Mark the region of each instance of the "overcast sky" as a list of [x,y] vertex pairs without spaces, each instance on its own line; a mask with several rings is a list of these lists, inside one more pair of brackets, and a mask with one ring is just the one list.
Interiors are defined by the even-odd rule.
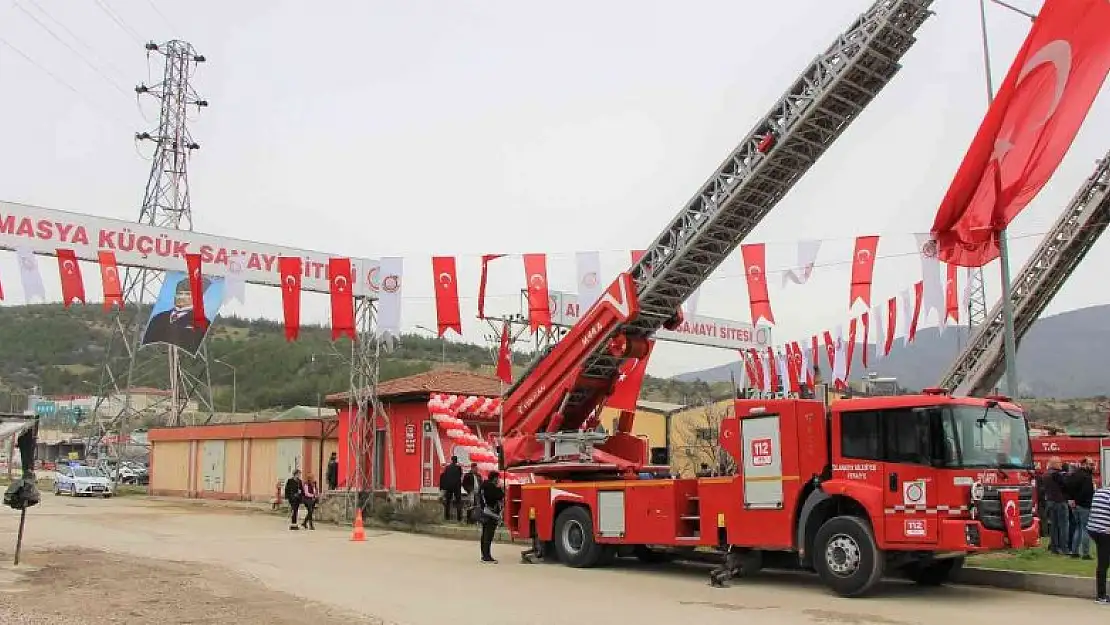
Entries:
[[[133,142],[134,131],[149,129],[157,113],[150,100],[139,107],[132,89],[137,82],[158,82],[160,57],[146,58],[144,40],[188,39],[208,60],[198,71],[194,86],[211,104],[191,125],[199,144],[190,172],[196,230],[356,257],[405,256],[404,325],[435,326],[430,255],[458,255],[466,337],[477,342],[482,328],[474,318],[480,254],[497,252],[547,252],[552,287],[573,290],[575,250],[602,250],[603,269],[612,275],[628,265],[629,249],[646,247],[815,55],[872,3],[868,0],[521,1],[441,2],[227,0],[2,0],[0,12],[0,199],[130,220],[137,218],[149,167],[150,145]],[[811,283],[782,290],[777,274],[770,279],[777,340],[800,338],[846,322],[851,249],[855,235],[882,234],[873,292],[876,301],[895,295],[920,277],[912,233],[926,231],[986,108],[977,1],[937,0],[898,76],[747,240],[767,243],[770,271],[791,267],[799,238],[825,239]],[[1054,180],[1011,227],[1015,273],[1109,146],[1110,104],[1104,91]],[[748,321],[747,295],[738,251],[706,282],[699,306],[701,314]],[[1110,244],[1098,244],[1045,314],[1106,303],[1106,280],[1097,268],[1110,266]],[[1001,7],[988,7],[995,80],[1000,82],[1031,23]],[[663,376],[735,360],[732,351],[669,345],[656,350],[649,372]],[[524,277],[519,257],[492,265],[489,312],[517,311]],[[239,314],[281,319],[280,292],[251,286],[247,305],[225,308]],[[1,254],[0,276],[9,305],[24,302],[12,253]],[[327,296],[305,294],[304,320],[327,320]],[[39,263],[55,300],[61,293],[53,264]],[[998,297],[998,263],[987,267],[990,300]],[[94,266],[85,267],[87,289],[99,298]],[[1012,0],[1024,9],[1039,10],[1038,0]],[[37,16],[69,49],[27,15]]]

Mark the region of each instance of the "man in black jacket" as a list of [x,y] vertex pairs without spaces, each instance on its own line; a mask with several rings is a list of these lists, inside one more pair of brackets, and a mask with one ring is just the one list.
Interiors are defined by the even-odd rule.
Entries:
[[456,456],[452,456],[450,463],[443,471],[440,477],[439,487],[443,494],[445,522],[450,520],[450,512],[453,506],[455,508],[457,521],[462,522],[462,482],[463,472]]
[[300,477],[301,473],[300,470],[294,470],[292,476],[286,481],[284,489],[284,496],[289,503],[291,508],[291,521],[290,530],[298,530],[298,520],[299,508],[303,498],[303,483]]
[[1066,486],[1067,493],[1074,505],[1073,509],[1075,521],[1071,527],[1070,556],[1090,560],[1090,538],[1087,531],[1094,489],[1092,461],[1088,458],[1084,458],[1079,467],[1068,476]]
[[496,530],[501,521],[504,497],[504,492],[499,483],[499,473],[491,470],[486,481],[480,486],[480,505],[481,532],[480,545],[482,562],[496,564],[497,560],[492,557],[491,548]]
[[1064,490],[1064,474],[1061,470],[1061,464],[1059,458],[1054,457],[1050,461],[1048,470],[1044,474],[1037,485],[1044,491],[1050,525],[1050,541],[1049,550],[1053,553],[1064,555],[1069,551],[1069,510],[1066,496]]
[[333,452],[330,457],[326,470],[326,481],[329,490],[336,490],[338,487],[338,468],[337,453]]

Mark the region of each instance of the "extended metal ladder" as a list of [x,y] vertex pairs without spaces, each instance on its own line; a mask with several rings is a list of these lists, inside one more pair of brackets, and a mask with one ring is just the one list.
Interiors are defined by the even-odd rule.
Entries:
[[[1038,318],[1110,223],[1110,152],[1108,152],[1076,195],[1014,280],[1012,293],[1015,333],[1018,342]],[[1001,300],[989,313],[987,322],[981,325],[942,379],[940,386],[968,396],[982,396],[991,393],[1004,373],[1004,330]]]
[[[607,340],[618,332],[634,336],[650,336],[676,314],[684,300],[715,270],[901,69],[899,61],[915,41],[914,34],[930,15],[931,0],[878,0],[822,54],[816,58],[651,245],[631,270],[640,307],[638,318],[600,338],[584,365],[584,377],[604,382],[615,380],[623,359],[606,351]],[[542,364],[551,350],[549,346],[506,393],[511,396]],[[568,407],[580,407],[595,394],[577,385],[567,399]],[[581,424],[568,419],[560,429],[575,430]]]

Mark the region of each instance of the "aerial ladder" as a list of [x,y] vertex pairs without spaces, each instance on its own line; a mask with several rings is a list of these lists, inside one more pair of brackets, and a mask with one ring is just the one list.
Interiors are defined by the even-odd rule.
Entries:
[[[1011,300],[1013,305],[1015,337],[1019,341],[1032,326],[1110,223],[1110,151],[1098,163],[1094,172],[1086,181],[1013,281]],[[940,386],[966,396],[984,396],[992,393],[1005,371],[1004,344],[1004,323],[1002,305],[1001,300],[991,310],[985,323],[978,328],[941,380]]]
[[583,431],[583,426],[600,411],[614,387],[624,362],[646,356],[650,337],[661,328],[675,328],[681,321],[681,305],[747,236],[899,71],[901,58],[916,41],[914,34],[930,15],[931,0],[878,0],[821,54],[803,72],[628,271],[620,275],[562,339],[544,351],[508,390],[503,404],[502,445],[504,466],[540,475],[587,476],[643,469],[647,463],[645,443],[631,435],[631,419],[622,419],[615,433]]

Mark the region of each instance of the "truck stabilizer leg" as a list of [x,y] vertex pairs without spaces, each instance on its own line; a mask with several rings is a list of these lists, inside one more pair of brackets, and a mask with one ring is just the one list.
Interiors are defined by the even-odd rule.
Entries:
[[730,546],[724,555],[723,561],[721,565],[711,570],[710,575],[710,582],[711,586],[719,588],[725,587],[725,583],[734,577],[741,576],[743,573],[742,568],[741,555],[739,551]]
[[521,563],[526,564],[532,564],[543,559],[543,544],[536,531],[535,520],[531,518],[529,525],[531,537],[531,544],[530,548],[521,552]]

